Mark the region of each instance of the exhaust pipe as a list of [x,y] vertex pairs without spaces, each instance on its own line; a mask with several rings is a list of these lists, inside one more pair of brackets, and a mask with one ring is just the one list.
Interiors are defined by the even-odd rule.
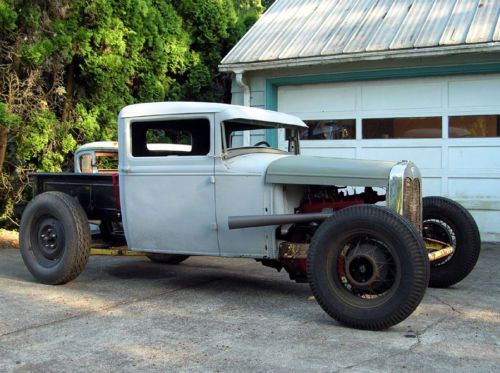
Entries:
[[234,216],[228,217],[228,225],[229,229],[239,229],[243,228],[267,226],[300,223],[305,223],[315,221],[324,221],[333,214],[331,213],[309,213],[305,214],[293,214],[271,215]]

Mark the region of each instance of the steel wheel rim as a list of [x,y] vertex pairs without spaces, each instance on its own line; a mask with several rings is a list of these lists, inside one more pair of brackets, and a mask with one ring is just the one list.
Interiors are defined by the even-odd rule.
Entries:
[[[342,241],[341,249],[329,258],[329,280],[337,290],[336,293],[345,301],[359,307],[375,307],[388,301],[396,291],[401,281],[401,266],[394,247],[373,235],[369,235],[365,234],[351,234]],[[354,252],[363,245],[371,247],[376,254],[369,258],[364,251],[360,256]],[[380,263],[380,256],[386,257],[384,263]],[[366,265],[365,271],[355,272]],[[382,264],[386,268],[381,268]],[[349,257],[350,253],[353,257]]]
[[31,241],[31,249],[38,263],[45,268],[49,268],[55,266],[62,258],[66,244],[64,228],[60,221],[51,215],[45,215],[39,217],[34,221],[33,228],[30,235]]
[[[456,235],[454,229],[446,222],[440,219],[436,219],[428,219],[423,221],[423,228],[424,236],[427,238],[435,239],[448,244],[456,249]],[[445,264],[450,261],[454,257],[455,252],[441,260],[431,262],[431,267],[437,267]]]

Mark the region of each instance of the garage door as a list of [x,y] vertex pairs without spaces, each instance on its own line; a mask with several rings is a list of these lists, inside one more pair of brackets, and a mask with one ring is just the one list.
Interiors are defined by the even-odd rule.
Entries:
[[[301,134],[302,142],[302,153],[326,156],[392,160],[407,159],[414,161],[422,171],[424,195],[443,195],[458,201],[468,208],[478,221],[483,241],[500,241],[500,74],[496,75],[451,77],[290,86],[283,86],[278,89],[278,110],[299,116],[309,124],[309,129]],[[280,146],[284,145],[284,135],[280,134]]]

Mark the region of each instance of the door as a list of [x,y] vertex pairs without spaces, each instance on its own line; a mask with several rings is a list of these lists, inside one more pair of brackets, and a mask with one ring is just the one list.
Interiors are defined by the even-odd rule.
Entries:
[[121,132],[124,146],[120,145],[120,182],[123,219],[127,242],[131,250],[166,253],[175,253],[209,255],[219,255],[215,216],[213,140],[213,114],[186,117],[182,116],[134,120],[125,120]]

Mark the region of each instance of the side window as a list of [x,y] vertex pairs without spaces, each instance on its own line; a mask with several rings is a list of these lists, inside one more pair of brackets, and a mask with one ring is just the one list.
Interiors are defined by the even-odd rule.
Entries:
[[132,143],[132,156],[137,157],[182,156],[207,155],[210,149],[210,124],[209,119],[201,119],[174,120],[135,122],[131,123]]
[[92,154],[83,154],[80,158],[80,167],[81,173],[93,173],[92,162]]

